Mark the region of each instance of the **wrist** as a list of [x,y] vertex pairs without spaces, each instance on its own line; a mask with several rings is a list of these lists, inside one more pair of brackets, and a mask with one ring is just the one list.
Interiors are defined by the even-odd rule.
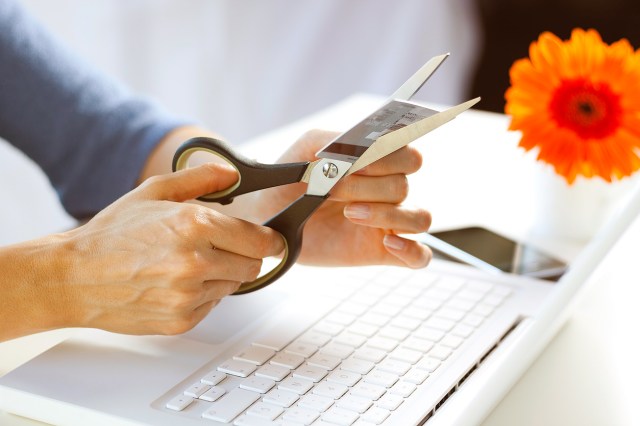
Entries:
[[6,247],[0,249],[0,270],[4,272],[0,278],[0,285],[3,290],[3,296],[0,300],[0,341],[7,339],[49,330],[77,325],[76,316],[78,308],[74,305],[68,283],[71,269],[71,259],[66,248],[66,234],[55,234],[43,238]]

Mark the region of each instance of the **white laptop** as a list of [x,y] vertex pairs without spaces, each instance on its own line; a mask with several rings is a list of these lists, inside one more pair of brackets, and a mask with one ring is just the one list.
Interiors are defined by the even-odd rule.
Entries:
[[55,424],[74,425],[367,425],[478,424],[537,356],[567,317],[570,304],[609,250],[640,213],[640,190],[636,190],[574,260],[558,282],[494,273],[451,262],[436,260],[424,271],[389,267],[331,268],[296,267],[270,287],[247,295],[228,297],[195,330],[178,337],[135,337],[85,329],[0,379],[0,410]]

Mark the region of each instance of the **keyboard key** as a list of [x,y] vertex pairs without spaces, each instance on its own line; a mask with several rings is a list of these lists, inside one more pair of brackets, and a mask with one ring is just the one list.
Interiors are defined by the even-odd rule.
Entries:
[[320,383],[312,390],[313,394],[323,396],[334,399],[338,399],[344,395],[349,389],[347,386],[341,384],[324,381]]
[[209,373],[201,378],[201,382],[208,385],[213,386],[217,385],[219,383],[224,380],[227,376],[226,374],[218,371],[212,371]]
[[361,316],[367,311],[368,307],[366,304],[356,303],[352,301],[347,301],[341,304],[337,309],[338,311],[357,316]]
[[331,336],[334,336],[340,333],[344,328],[344,326],[334,323],[326,321],[321,321],[313,327],[312,331],[317,332]]
[[248,362],[230,359],[221,364],[217,369],[218,371],[232,375],[240,377],[247,377],[257,369],[256,365]]
[[465,299],[476,303],[480,301],[484,296],[484,294],[479,292],[467,289],[463,289],[455,295],[457,296],[455,297]]
[[387,325],[379,331],[378,336],[386,338],[395,340],[397,342],[401,341],[407,338],[411,334],[410,330],[409,330],[391,325]]
[[432,315],[433,311],[428,309],[421,308],[413,306],[411,306],[403,310],[403,314],[408,317],[416,319],[420,321],[425,321],[428,317]]
[[334,338],[334,342],[357,348],[361,346],[368,340],[364,336],[352,333],[353,332],[346,331]]
[[351,297],[351,301],[365,305],[370,307],[374,305],[378,302],[382,295],[378,295],[372,294],[368,292],[359,292]]
[[443,338],[445,334],[443,331],[425,326],[421,327],[414,332],[414,336],[428,340],[433,342],[437,342]]
[[325,319],[326,321],[331,322],[345,326],[348,326],[356,320],[356,315],[346,313],[342,312],[334,311],[328,315]]
[[313,386],[314,382],[310,380],[292,377],[288,377],[278,385],[278,388],[287,391],[293,392],[299,395],[302,395],[308,392]]
[[296,393],[279,389],[272,389],[263,397],[263,402],[283,407],[289,407],[299,399],[299,395]]
[[440,342],[441,345],[448,347],[452,349],[456,349],[463,343],[463,339],[459,337],[452,335],[446,335]]
[[453,277],[440,277],[436,283],[435,283],[434,287],[452,292],[456,292],[460,290],[465,284],[465,280],[461,278]]
[[266,364],[257,370],[255,373],[256,376],[264,377],[273,380],[277,382],[282,380],[290,374],[290,369],[282,366],[271,364]]
[[194,400],[194,398],[184,395],[178,395],[170,400],[166,405],[166,408],[176,411],[181,411],[190,405]]
[[327,422],[335,424],[342,426],[349,426],[355,422],[358,418],[358,414],[352,411],[337,407],[333,407],[322,415],[322,419]]
[[390,411],[380,407],[373,407],[362,416],[362,420],[377,425],[382,424],[387,418],[390,414]]
[[240,414],[252,404],[260,398],[260,394],[237,388],[232,390],[209,407],[201,416],[207,419],[227,423],[231,422],[234,418]]
[[416,385],[410,382],[400,381],[395,384],[390,390],[390,393],[398,395],[403,397],[407,397],[411,395],[416,389]]
[[461,320],[465,316],[466,312],[461,310],[450,308],[444,307],[440,309],[434,314],[439,317],[443,318],[457,322]]
[[421,321],[418,320],[405,315],[403,315],[393,319],[389,325],[401,328],[411,331],[413,331],[421,325]]
[[375,336],[368,341],[367,346],[373,348],[382,350],[386,352],[390,352],[397,347],[398,341],[387,337]]
[[452,351],[450,348],[444,346],[438,345],[436,345],[428,354],[428,356],[437,359],[441,361],[445,360],[451,355]]
[[495,309],[495,307],[481,302],[481,303],[474,308],[472,313],[478,315],[485,317],[487,317],[491,315]]
[[443,302],[449,299],[453,295],[453,291],[448,290],[440,288],[430,288],[425,292],[423,297],[425,297]]
[[392,393],[387,393],[378,400],[375,404],[378,407],[388,410],[392,411],[396,409],[404,402],[404,398],[398,395],[390,394]]
[[283,416],[283,420],[290,421],[296,423],[300,423],[304,425],[309,425],[319,417],[319,413],[316,411],[300,407],[293,407],[288,409]]
[[424,290],[424,288],[417,286],[412,286],[404,285],[399,287],[394,290],[394,294],[402,296],[408,297],[412,300],[419,296]]
[[411,303],[413,299],[410,297],[400,295],[396,293],[387,296],[383,299],[383,303],[391,305],[399,306],[399,307],[403,308],[410,304]]
[[265,393],[275,386],[275,381],[262,377],[256,376],[252,376],[240,382],[240,388],[247,390],[264,394]]
[[[404,348],[396,348],[389,356],[389,358],[405,362],[405,363],[414,364],[422,358],[423,354],[422,352],[410,349]],[[427,344],[431,343],[427,341],[423,341]]]
[[301,366],[293,372],[293,377],[309,380],[313,382],[318,382],[327,375],[327,371],[323,368],[318,367],[310,365]]
[[355,334],[361,335],[365,337],[371,337],[378,331],[378,327],[361,321],[357,321],[349,327],[348,331]]
[[350,346],[337,343],[331,342],[322,348],[322,353],[328,355],[335,356],[341,359],[345,359],[354,352],[354,348]]
[[300,406],[315,410],[319,412],[323,412],[330,408],[334,403],[334,399],[323,396],[312,394],[308,394],[301,399],[299,403]]
[[215,401],[221,397],[226,393],[226,390],[220,386],[215,386],[210,389],[201,395],[199,399],[210,402],[214,402]]
[[494,285],[487,282],[479,281],[477,281],[473,280],[475,281],[470,281],[466,283],[465,289],[479,293],[484,294],[485,294],[492,290],[493,286]]
[[418,368],[413,368],[405,374],[402,378],[402,380],[418,385],[422,384],[429,376],[429,372],[425,370],[422,370]]
[[396,383],[398,379],[398,375],[386,372],[380,369],[376,368],[369,373],[363,378],[364,382],[382,386],[388,388],[392,386]]
[[362,322],[373,325],[379,327],[383,326],[390,321],[391,317],[392,316],[384,315],[372,312],[368,312],[360,318]]
[[204,393],[210,389],[210,386],[200,382],[198,382],[193,384],[188,388],[184,391],[184,395],[194,398],[197,398]]
[[299,340],[297,340],[285,348],[285,352],[287,352],[307,358],[314,354],[319,348],[315,345]]
[[381,361],[386,357],[387,353],[385,351],[367,346],[364,346],[356,351],[354,354],[354,357],[360,359],[373,362],[373,363],[377,363]]
[[416,366],[417,368],[425,370],[430,373],[434,372],[440,365],[441,364],[440,360],[434,358],[428,357],[424,357]]
[[352,394],[373,400],[377,400],[386,393],[386,388],[382,386],[362,381],[350,389]]
[[355,385],[362,377],[362,375],[354,372],[344,370],[340,369],[342,370],[337,370],[333,372],[327,377],[327,381],[333,382],[345,385],[350,387]]
[[461,299],[455,298],[447,302],[445,306],[449,308],[456,309],[466,312],[470,311],[475,305],[475,303],[471,301],[463,299]]
[[405,374],[411,368],[411,364],[406,362],[391,358],[387,358],[376,367],[380,370],[393,374],[397,376],[401,376]]
[[243,415],[235,419],[233,426],[274,426],[278,424],[270,420],[263,418],[247,415]]
[[353,411],[359,413],[363,413],[373,405],[372,400],[361,397],[352,395],[348,395],[337,401],[336,406],[342,408]]
[[436,316],[434,316],[425,321],[425,326],[438,330],[445,332],[449,331],[455,326],[456,322],[448,319]]
[[414,301],[412,306],[430,311],[434,311],[438,309],[442,306],[443,302],[440,300],[433,299],[423,295]]
[[326,370],[333,370],[341,363],[342,359],[334,356],[328,355],[322,352],[318,352],[307,360],[308,364],[314,366],[322,368]]
[[243,351],[233,357],[234,361],[235,360],[245,361],[257,365],[262,365],[271,358],[275,354],[274,350],[263,347],[257,346],[250,346]]
[[370,360],[359,359],[354,356],[354,357],[344,360],[340,366],[341,370],[349,371],[355,373],[361,374],[365,374],[372,370],[375,365],[374,362],[368,361]]
[[329,334],[318,332],[319,331],[310,330],[302,335],[298,340],[320,347],[324,345],[331,340],[331,335]]
[[403,309],[403,306],[388,304],[384,299],[376,305],[372,309],[371,307],[371,312],[390,317],[394,317],[400,313]]
[[473,333],[474,329],[473,327],[463,324],[458,324],[451,332],[452,335],[455,335],[459,337],[466,338],[467,338]]
[[434,342],[424,339],[417,337],[412,336],[403,342],[402,341],[402,346],[411,350],[417,351],[423,354],[429,351],[433,346]]
[[504,300],[505,296],[500,295],[492,293],[486,297],[482,300],[482,303],[495,307],[499,306]]
[[465,324],[476,328],[480,326],[484,319],[482,316],[474,314],[469,314],[463,319],[463,323]]
[[249,408],[246,414],[252,416],[259,417],[264,419],[273,420],[277,418],[284,410],[282,407],[262,402],[258,402]]
[[275,355],[270,361],[271,364],[284,367],[290,369],[295,369],[304,362],[304,358],[298,355],[282,352]]

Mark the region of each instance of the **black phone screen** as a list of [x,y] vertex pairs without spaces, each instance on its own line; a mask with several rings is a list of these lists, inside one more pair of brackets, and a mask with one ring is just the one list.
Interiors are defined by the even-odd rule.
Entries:
[[[432,233],[432,236],[445,242],[503,271],[522,275],[526,275],[549,279],[559,278],[567,267],[565,263],[533,247],[519,243],[482,227],[468,227]],[[440,253],[443,257],[450,258],[444,253]]]

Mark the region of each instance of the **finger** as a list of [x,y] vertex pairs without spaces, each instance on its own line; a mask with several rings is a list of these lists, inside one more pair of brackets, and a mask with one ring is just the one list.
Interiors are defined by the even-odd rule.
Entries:
[[409,188],[407,177],[403,174],[399,174],[386,176],[362,176],[354,174],[344,179],[335,186],[331,192],[330,200],[348,202],[356,202],[361,201],[398,204],[405,200],[408,194]]
[[407,233],[417,233],[426,232],[429,228],[431,224],[431,214],[427,211],[423,209],[411,209],[396,205],[380,203],[353,203],[345,206],[344,211],[344,215],[352,222],[366,226],[385,229],[389,229],[398,234]]
[[432,258],[431,250],[427,246],[417,242],[405,239],[393,234],[388,234],[384,236],[383,243],[388,252],[408,267],[416,269],[426,267]]
[[240,219],[227,216],[209,208],[202,207],[197,219],[202,227],[201,233],[208,246],[255,259],[259,259],[280,254],[285,248],[283,237],[275,230]]
[[370,176],[381,176],[397,174],[411,174],[416,172],[422,167],[422,155],[418,150],[412,147],[406,146],[371,164],[356,172],[356,174]]
[[227,296],[232,294],[237,291],[241,284],[241,282],[235,281],[229,281],[213,280],[211,281],[206,281],[203,283],[203,287],[205,294],[203,301],[213,301],[220,300]]
[[[262,260],[240,255],[239,254],[216,248],[208,250],[206,262],[200,266],[202,273],[201,278],[205,281],[218,280],[238,282],[246,282],[255,280],[260,272],[262,264]],[[228,287],[228,285],[222,288]]]
[[217,192],[225,189],[233,185],[238,180],[239,176],[236,170],[230,166],[221,164],[207,163],[195,167],[182,170],[170,174],[155,176],[146,180],[140,187],[140,192],[144,194],[146,198],[181,202],[194,199],[207,194]]

